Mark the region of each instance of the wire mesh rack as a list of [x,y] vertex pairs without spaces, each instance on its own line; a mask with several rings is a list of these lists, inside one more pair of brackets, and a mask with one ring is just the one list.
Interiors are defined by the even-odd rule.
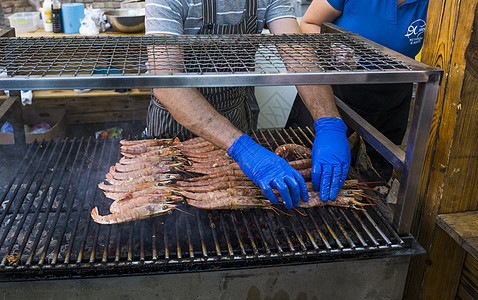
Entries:
[[[227,86],[249,85],[294,84],[332,84],[338,79],[331,75],[336,75],[353,83],[365,80],[374,81],[374,75],[379,75],[380,81],[391,81],[422,82],[427,80],[428,67],[369,43],[353,34],[335,33],[321,34],[243,35],[205,35],[155,36],[127,36],[40,38],[1,38],[0,43],[0,85],[10,89],[29,88],[46,89],[46,80],[49,89],[78,87],[78,86],[101,87],[114,84],[118,85],[151,87],[208,86],[217,82],[218,76],[225,79],[220,83]],[[113,83],[107,81],[112,78],[119,80]]]

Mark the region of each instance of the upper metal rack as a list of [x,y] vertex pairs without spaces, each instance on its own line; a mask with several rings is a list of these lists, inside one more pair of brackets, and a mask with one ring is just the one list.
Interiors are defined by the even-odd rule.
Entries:
[[329,84],[427,82],[430,73],[437,70],[351,33],[324,33],[320,34],[244,35],[191,35],[169,36],[112,36],[44,38],[0,38],[0,88],[5,90],[38,89],[165,87],[242,86],[313,84]]
[[247,86],[309,84],[426,82],[432,68],[366,40],[355,34],[333,33],[318,34],[248,35],[212,35],[81,37],[41,38],[0,38],[0,89],[59,89],[82,88],[153,87]]

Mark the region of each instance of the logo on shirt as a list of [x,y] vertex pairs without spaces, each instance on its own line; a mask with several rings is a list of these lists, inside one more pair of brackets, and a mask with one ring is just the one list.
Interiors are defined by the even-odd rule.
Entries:
[[422,42],[425,29],[426,23],[423,19],[419,19],[414,21],[408,26],[406,35],[405,36],[409,38],[410,44],[410,45],[417,44]]

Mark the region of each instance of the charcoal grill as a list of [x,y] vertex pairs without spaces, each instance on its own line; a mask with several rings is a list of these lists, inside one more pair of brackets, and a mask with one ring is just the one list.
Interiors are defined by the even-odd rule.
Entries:
[[[379,83],[418,82],[418,90],[407,151],[400,150],[338,99],[338,103],[348,123],[398,169],[402,175],[398,202],[391,212],[384,211],[377,205],[369,206],[363,211],[327,207],[283,212],[256,209],[235,211],[206,211],[184,206],[171,214],[125,224],[107,226],[95,224],[89,216],[92,207],[107,208],[108,200],[103,198],[97,186],[107,171],[120,157],[118,140],[75,139],[40,141],[26,146],[16,121],[15,145],[1,147],[2,158],[5,162],[1,175],[8,184],[2,186],[0,218],[0,281],[15,280],[181,272],[205,270],[221,270],[309,263],[423,253],[409,233],[434,105],[442,71],[422,64],[351,33],[329,25],[322,35],[136,36],[130,37],[2,38],[0,45],[0,69],[5,72],[0,78],[0,88],[9,90],[38,89],[169,87],[197,87],[214,85],[219,80],[225,86],[236,86]],[[271,150],[281,143],[292,142],[311,147],[314,134],[309,128],[257,130],[250,134],[260,143]],[[18,93],[14,93],[0,108],[0,112],[17,111]],[[155,60],[148,57],[148,50],[162,48]],[[179,54],[183,54],[186,59],[168,63]],[[95,74],[98,68],[108,70],[103,74]]]
[[[93,272],[130,273],[185,271],[216,268],[265,266],[281,263],[302,263],[363,254],[371,255],[375,252],[386,251],[393,252],[412,245],[409,237],[401,237],[393,230],[377,207],[371,205],[364,211],[326,207],[288,211],[282,210],[273,211],[256,209],[233,211],[228,210],[214,211],[202,210],[187,206],[181,206],[172,214],[121,225],[100,225],[93,222],[89,215],[92,208],[97,206],[106,211],[112,201],[102,196],[97,184],[102,181],[110,166],[115,164],[120,156],[118,139],[100,140],[90,139],[61,140],[31,144],[23,159],[10,161],[19,167],[2,195],[2,212],[0,219],[2,230],[0,237],[0,265],[2,278],[38,278],[40,269],[42,276],[75,275],[87,276]],[[251,134],[266,147],[272,149],[285,142],[300,143],[309,146],[313,136],[311,131],[272,130],[260,130]]]

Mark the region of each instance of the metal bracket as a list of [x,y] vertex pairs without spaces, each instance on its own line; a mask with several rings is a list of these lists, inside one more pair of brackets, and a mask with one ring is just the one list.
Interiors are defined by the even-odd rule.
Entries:
[[359,134],[375,149],[396,168],[401,172],[403,171],[405,160],[405,152],[387,138],[364,119],[343,102],[343,101],[336,97],[335,100],[338,107],[341,112],[341,115],[347,124],[351,127]]

